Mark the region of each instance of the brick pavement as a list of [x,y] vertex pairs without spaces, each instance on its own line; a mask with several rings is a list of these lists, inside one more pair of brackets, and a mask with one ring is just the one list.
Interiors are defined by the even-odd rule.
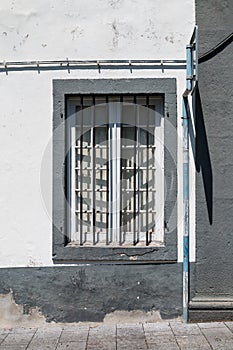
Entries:
[[207,350],[211,349],[216,350],[233,350],[233,322],[225,322],[188,324],[184,324],[180,322],[160,322],[158,323],[112,324],[105,324],[49,325],[42,328],[26,328],[0,329],[0,350],[94,350],[128,350],[132,349],[145,350]]

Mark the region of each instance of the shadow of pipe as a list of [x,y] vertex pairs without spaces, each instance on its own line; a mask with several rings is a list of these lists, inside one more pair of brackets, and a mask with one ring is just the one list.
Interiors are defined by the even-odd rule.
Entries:
[[[194,136],[193,125],[190,123],[191,128],[190,133],[192,148],[195,149],[195,164],[197,172],[202,174],[202,178],[208,215],[210,226],[213,222],[213,176],[210,156],[207,137],[202,106],[199,88],[197,83],[195,88],[192,94],[192,100],[194,120],[194,125],[196,133],[196,140],[195,140]],[[194,140],[196,141],[194,148]]]

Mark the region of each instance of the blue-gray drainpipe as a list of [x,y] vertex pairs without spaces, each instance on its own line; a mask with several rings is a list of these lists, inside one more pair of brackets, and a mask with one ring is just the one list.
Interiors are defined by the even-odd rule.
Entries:
[[183,95],[183,109],[183,161],[183,197],[184,219],[184,223],[183,246],[183,318],[184,322],[188,322],[188,315],[189,293],[189,120],[188,97],[189,94],[192,89],[193,69],[193,62],[192,45],[187,45],[186,48],[187,68],[186,71],[186,90]]

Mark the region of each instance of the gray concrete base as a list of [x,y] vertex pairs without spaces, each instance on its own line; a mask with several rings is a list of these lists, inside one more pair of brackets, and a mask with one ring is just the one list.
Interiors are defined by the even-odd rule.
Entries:
[[[9,318],[11,314],[14,322],[26,315],[30,316],[33,313],[41,312],[37,317],[40,321],[40,315],[48,322],[74,322],[85,321],[98,322],[102,321],[107,317],[112,317],[118,311],[122,311],[121,318],[127,316],[129,312],[142,312],[144,317],[154,317],[164,319],[174,319],[182,315],[182,264],[174,263],[175,264],[115,265],[111,264],[99,265],[63,266],[36,268],[16,268],[0,269],[0,308],[2,307],[1,315],[6,315],[6,308],[13,311],[8,312]],[[5,297],[11,292],[11,299]]]
[[207,296],[205,297],[195,297],[189,304],[189,320],[192,322],[198,322],[221,321],[229,321],[233,320],[233,300],[228,298],[230,296],[223,296],[216,299],[211,299]]
[[195,309],[197,310],[190,309],[189,312],[189,322],[206,322],[225,321],[233,321],[233,309],[229,310],[225,309]]
[[189,321],[192,322],[229,321],[233,321],[233,299],[228,295],[222,295],[214,296],[204,295],[199,293],[195,295],[189,303]]

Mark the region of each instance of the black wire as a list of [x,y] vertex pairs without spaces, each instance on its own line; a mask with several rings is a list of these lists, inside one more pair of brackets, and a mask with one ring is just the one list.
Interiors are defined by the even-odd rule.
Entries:
[[232,43],[233,39],[233,33],[232,33],[224,39],[213,48],[198,58],[198,63],[202,63],[207,61],[208,60],[212,58],[225,49],[228,45]]

